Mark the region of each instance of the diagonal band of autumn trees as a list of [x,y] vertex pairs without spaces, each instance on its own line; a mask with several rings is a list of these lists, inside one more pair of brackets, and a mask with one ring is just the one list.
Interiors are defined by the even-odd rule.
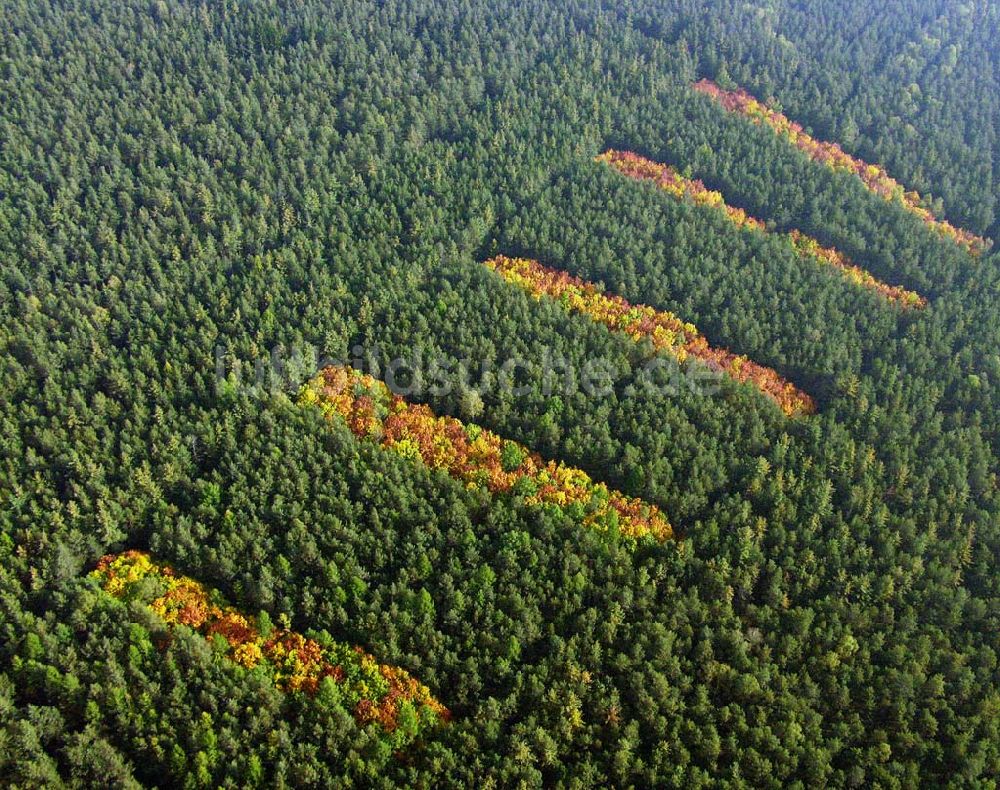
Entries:
[[357,437],[377,442],[384,448],[443,471],[472,487],[522,496],[528,506],[554,506],[586,526],[604,531],[614,530],[626,537],[638,539],[651,537],[661,542],[673,536],[672,527],[657,506],[627,496],[591,479],[584,471],[553,461],[546,461],[524,446],[473,424],[466,424],[456,418],[435,415],[427,405],[409,403],[376,378],[346,366],[329,366],[302,387],[299,402],[316,406],[329,418],[343,420]]
[[261,624],[227,604],[218,592],[191,578],[178,574],[171,566],[155,562],[147,553],[133,550],[103,557],[91,575],[105,592],[121,600],[142,603],[163,620],[170,630],[185,625],[205,638],[222,640],[226,659],[246,669],[262,672],[284,693],[318,694],[324,683],[330,684],[331,696],[351,712],[359,725],[377,724],[385,733],[394,733],[394,745],[403,746],[423,730],[449,720],[450,712],[430,694],[430,690],[399,667],[380,664],[362,649],[328,639],[321,641],[291,630]]
[[[689,198],[698,205],[718,207],[737,227],[767,233],[764,222],[750,216],[742,209],[727,205],[721,193],[709,189],[699,180],[685,178],[670,166],[652,161],[632,152],[611,149],[597,157],[597,161],[607,164],[622,174],[635,180],[652,182],[677,199]],[[854,264],[842,253],[835,249],[824,247],[816,240],[796,230],[784,235],[793,249],[803,258],[834,267],[854,284],[872,290],[888,301],[910,308],[926,307],[926,300],[919,295],[902,287],[889,285],[880,281],[868,272]]]
[[711,346],[693,324],[686,323],[671,313],[645,305],[633,305],[620,296],[605,294],[599,286],[529,259],[498,256],[485,262],[486,266],[511,283],[540,298],[544,296],[555,299],[569,310],[581,313],[613,330],[624,333],[636,341],[649,339],[656,350],[671,354],[681,363],[692,357],[726,374],[737,382],[750,384],[776,403],[787,416],[809,415],[815,411],[815,404],[811,397],[780,376],[777,372],[727,350]]
[[801,125],[792,121],[780,112],[761,102],[743,89],[727,90],[707,79],[702,79],[693,86],[696,91],[712,98],[728,111],[742,115],[758,125],[764,125],[786,139],[813,160],[825,164],[833,169],[854,173],[869,190],[889,201],[897,201],[942,236],[950,239],[974,256],[979,256],[991,247],[990,241],[938,218],[924,205],[924,201],[917,192],[907,190],[880,166],[867,163],[847,153],[836,143],[817,140],[805,132]]

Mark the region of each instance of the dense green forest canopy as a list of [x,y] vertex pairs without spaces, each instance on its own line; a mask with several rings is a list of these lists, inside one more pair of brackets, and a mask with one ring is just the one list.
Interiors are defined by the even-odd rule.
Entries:
[[[689,88],[703,75],[778,100],[785,114],[935,200],[936,213],[975,232],[997,236],[1000,169],[1000,11],[982,0],[636,2],[221,0],[7,0],[0,13],[0,779],[8,786],[719,786],[993,786],[1000,773],[1000,311],[1000,255],[974,259],[903,210]],[[444,391],[417,386],[409,397],[523,444],[666,512],[680,540],[654,545],[581,529],[571,516],[482,491],[365,441],[296,400],[297,385],[316,372],[304,348],[344,360],[357,348],[385,359],[416,355],[482,368],[516,358],[522,388],[477,385],[476,377]],[[179,627],[168,641],[150,609],[105,595],[89,574],[102,554],[145,550],[265,620],[358,646],[420,679],[453,716],[402,751],[327,695],[284,694],[264,677],[222,659],[219,644]],[[818,414],[791,421],[747,387],[723,381],[715,393],[647,386],[649,349],[555,303],[507,286],[480,263],[499,253],[530,257],[692,322],[711,341],[775,369],[817,398]],[[803,260],[773,235],[743,233],[719,214],[623,178],[592,160],[611,146],[673,165],[780,230],[797,229],[843,251],[876,276],[927,296],[926,310],[905,312]],[[572,370],[603,359],[615,375],[608,395],[542,385],[553,360]],[[254,385],[254,364],[277,379]]]

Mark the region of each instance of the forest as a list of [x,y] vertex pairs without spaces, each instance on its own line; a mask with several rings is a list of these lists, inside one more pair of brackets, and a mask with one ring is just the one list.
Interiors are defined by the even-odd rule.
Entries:
[[995,787],[1000,773],[1000,210],[1000,9],[988,2],[815,0],[529,1],[378,0],[9,0],[0,7],[0,781],[7,787]]

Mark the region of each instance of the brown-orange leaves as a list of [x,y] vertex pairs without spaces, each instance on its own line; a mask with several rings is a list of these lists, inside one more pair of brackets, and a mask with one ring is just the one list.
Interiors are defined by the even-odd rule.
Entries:
[[805,132],[802,127],[741,89],[733,91],[725,90],[710,80],[704,79],[694,85],[694,89],[716,100],[728,111],[741,114],[757,124],[767,126],[790,142],[815,161],[823,163],[834,169],[854,173],[869,190],[888,200],[896,200],[941,235],[954,241],[975,256],[980,255],[991,247],[990,241],[935,217],[924,205],[920,195],[914,191],[907,191],[880,166],[867,163],[846,153],[838,144],[816,140]]
[[670,353],[681,362],[692,356],[739,382],[751,384],[775,402],[789,416],[807,415],[816,411],[813,400],[773,370],[724,349],[713,348],[692,324],[683,322],[673,314],[644,305],[633,305],[620,296],[604,294],[598,286],[559,270],[546,267],[533,260],[498,256],[485,262],[486,266],[500,274],[504,279],[538,297],[547,296],[556,299],[568,309],[582,313],[612,329],[623,333],[635,340],[649,339],[657,350]]
[[218,593],[190,578],[177,574],[170,566],[156,563],[144,552],[129,551],[103,557],[92,574],[107,593],[119,599],[132,600],[147,593],[153,579],[154,597],[143,601],[170,626],[185,625],[207,638],[222,637],[228,659],[248,669],[262,668],[283,693],[300,692],[315,694],[324,678],[329,677],[339,686],[341,702],[352,711],[359,724],[377,723],[389,733],[396,729],[402,704],[411,706],[416,716],[417,731],[449,719],[450,712],[432,696],[428,688],[397,667],[380,664],[360,648],[328,640],[321,643],[292,630],[275,628],[265,635],[252,619],[224,603]]
[[436,416],[426,405],[409,403],[393,393],[381,381],[347,366],[328,367],[302,387],[300,402],[318,406],[328,417],[342,419],[358,437],[373,439],[387,449],[442,470],[472,487],[484,488],[492,492],[511,492],[521,495],[528,505],[556,507],[578,518],[583,525],[602,530],[614,529],[624,536],[638,539],[649,536],[661,542],[673,536],[671,525],[656,506],[625,495],[591,479],[584,471],[552,461],[546,461],[520,444],[505,439],[474,424],[467,425],[454,418]]
[[[707,188],[701,181],[685,178],[667,165],[654,162],[631,152],[610,150],[597,157],[597,161],[605,163],[632,179],[652,181],[678,199],[689,198],[698,205],[711,206],[723,210],[728,218],[738,227],[767,233],[764,222],[750,216],[742,209],[727,205],[721,193]],[[817,241],[795,230],[785,236],[790,245],[800,256],[836,268],[849,280],[857,285],[874,291],[887,300],[905,307],[921,308],[926,306],[926,299],[902,287],[889,285],[878,280],[868,272],[854,264],[842,253],[832,248],[825,248]]]

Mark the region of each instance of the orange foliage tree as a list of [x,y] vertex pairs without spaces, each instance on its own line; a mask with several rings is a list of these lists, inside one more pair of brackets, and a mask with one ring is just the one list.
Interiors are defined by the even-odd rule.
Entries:
[[880,166],[867,163],[846,153],[838,144],[816,140],[805,132],[802,126],[764,104],[742,89],[729,91],[704,78],[693,86],[696,90],[718,101],[726,110],[744,115],[755,123],[765,125],[787,139],[812,159],[825,164],[836,170],[851,172],[858,176],[868,189],[888,200],[898,201],[941,235],[952,240],[977,257],[990,248],[990,241],[935,217],[924,204],[919,194],[913,191],[907,191]]
[[598,286],[559,270],[546,267],[534,260],[498,256],[484,263],[509,282],[517,285],[537,297],[546,296],[556,299],[568,309],[582,313],[612,329],[623,333],[635,340],[649,339],[657,350],[673,354],[681,363],[692,357],[740,382],[752,385],[775,402],[789,416],[808,415],[816,410],[812,399],[774,371],[724,349],[713,348],[692,324],[683,322],[673,314],[644,305],[633,305],[620,296],[604,294]]
[[[722,209],[733,223],[739,227],[767,233],[764,222],[749,216],[743,209],[727,205],[720,192],[708,189],[700,180],[687,179],[667,165],[654,162],[631,152],[610,150],[597,157],[597,161],[605,163],[632,179],[652,181],[675,197],[682,199],[686,197],[698,204]],[[794,250],[801,256],[835,268],[842,272],[851,282],[874,291],[889,301],[908,307],[923,308],[927,301],[917,294],[899,286],[892,286],[878,280],[868,272],[854,264],[842,253],[832,248],[825,248],[817,241],[796,230],[785,236]]]
[[637,539],[651,537],[661,542],[673,536],[671,525],[656,506],[625,495],[591,479],[584,471],[551,461],[546,461],[525,447],[473,424],[467,425],[454,418],[436,416],[427,405],[409,403],[389,391],[385,384],[348,366],[331,366],[303,386],[299,402],[318,406],[331,418],[343,419],[356,436],[377,441],[384,447],[442,470],[473,487],[484,488],[492,492],[511,492],[521,495],[528,505],[554,506],[579,518],[583,525],[603,530],[614,529],[624,536]]
[[290,630],[274,628],[265,635],[252,619],[226,604],[219,594],[190,578],[177,574],[170,566],[154,562],[145,552],[129,551],[103,557],[92,574],[107,593],[122,600],[138,600],[144,595],[155,596],[144,602],[170,626],[186,625],[206,638],[219,637],[224,641],[228,659],[248,669],[261,668],[281,691],[315,694],[324,678],[330,677],[340,689],[340,697],[361,725],[375,722],[388,732],[396,730],[402,705],[409,706],[416,715],[417,731],[450,718],[450,712],[432,696],[428,688],[399,668],[380,664],[360,648],[329,640],[321,642]]

